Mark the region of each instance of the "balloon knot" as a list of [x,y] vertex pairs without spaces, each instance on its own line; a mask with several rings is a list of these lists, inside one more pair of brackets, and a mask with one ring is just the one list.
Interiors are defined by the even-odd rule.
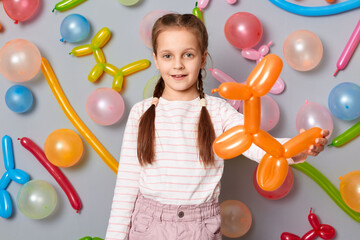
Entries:
[[212,89],[212,91],[210,92],[215,93],[219,91],[220,90],[216,89]]
[[71,53],[73,52],[69,52],[69,55],[73,54]]
[[14,24],[18,24],[18,23],[17,19],[14,23]]
[[59,40],[62,42],[64,42],[64,39],[62,38]]
[[339,176],[339,180],[342,180],[343,177],[341,176]]
[[53,13],[55,11],[55,7],[52,11]]
[[212,73],[213,69],[209,68],[208,68]]
[[17,140],[22,140],[19,138],[17,138]]
[[312,208],[310,208],[310,215],[312,212]]

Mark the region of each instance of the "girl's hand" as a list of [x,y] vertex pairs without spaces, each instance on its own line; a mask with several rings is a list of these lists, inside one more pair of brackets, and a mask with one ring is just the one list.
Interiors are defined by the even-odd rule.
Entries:
[[[324,147],[328,142],[327,138],[326,138],[329,134],[329,130],[322,130],[321,133],[322,137],[315,140],[315,144],[310,146],[310,147],[292,158],[294,162],[295,163],[299,163],[304,162],[307,158],[307,156],[316,156],[325,149],[324,148]],[[300,132],[301,133],[305,131],[304,129],[301,129]]]

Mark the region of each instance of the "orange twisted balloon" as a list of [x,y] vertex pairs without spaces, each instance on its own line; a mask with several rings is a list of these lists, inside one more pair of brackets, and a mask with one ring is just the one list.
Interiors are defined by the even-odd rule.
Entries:
[[261,117],[261,110],[260,97],[265,95],[272,87],[281,73],[283,64],[281,58],[273,54],[267,54],[256,66],[250,74],[245,84],[230,82],[222,83],[218,89],[213,89],[212,93],[217,92],[223,97],[227,99],[238,100],[244,100],[244,125],[236,126],[228,130],[221,135],[214,141],[213,146],[214,151],[220,158],[227,159],[233,158],[241,154],[249,148],[253,143],[263,149],[266,153],[260,162],[257,172],[257,181],[259,186],[266,191],[273,191],[282,185],[285,179],[288,171],[288,163],[286,159],[293,157],[305,150],[311,145],[315,143],[315,139],[321,136],[321,129],[316,127],[308,130],[291,139],[283,145],[268,133],[260,129]]

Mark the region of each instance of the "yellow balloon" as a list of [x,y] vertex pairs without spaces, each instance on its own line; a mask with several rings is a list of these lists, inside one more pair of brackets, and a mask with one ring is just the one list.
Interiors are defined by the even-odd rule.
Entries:
[[50,88],[62,109],[67,117],[70,121],[83,137],[89,144],[97,153],[101,158],[116,175],[118,171],[118,163],[100,142],[95,136],[87,127],[78,116],[74,109],[72,107],[65,95],[49,62],[44,58],[42,58],[41,69],[47,81]]
[[360,170],[356,170],[358,171],[353,171],[348,173],[343,177],[341,177],[340,188],[340,192],[342,197],[344,201],[348,206],[348,207],[357,212],[360,212],[360,190],[359,192],[360,186]]
[[73,131],[69,129],[57,129],[50,134],[47,138],[45,142],[44,151],[46,156],[50,162],[56,166],[61,167],[68,167],[72,166],[77,163],[80,159],[82,155],[83,151],[83,144],[81,139],[79,135]]

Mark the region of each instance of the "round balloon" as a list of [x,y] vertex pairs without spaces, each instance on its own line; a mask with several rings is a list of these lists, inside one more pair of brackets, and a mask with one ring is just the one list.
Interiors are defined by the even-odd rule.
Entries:
[[239,201],[235,200],[226,200],[220,204],[221,222],[221,231],[224,236],[232,238],[238,238],[246,234],[250,228],[252,223],[252,216],[250,211],[248,207],[243,203]]
[[3,6],[7,15],[17,23],[19,21],[24,21],[28,19],[35,13],[38,8],[39,4],[39,0],[3,0]]
[[5,95],[5,102],[9,109],[17,113],[23,113],[29,110],[31,107],[33,103],[33,97],[32,93],[27,87],[20,85],[14,85],[8,89]]
[[45,154],[49,161],[56,166],[61,167],[68,167],[72,166],[77,163],[80,159],[83,153],[83,144],[81,139],[78,134],[73,131],[69,129],[58,129],[49,134],[45,142],[44,149]]
[[292,188],[294,179],[292,171],[290,167],[289,168],[288,173],[282,185],[277,189],[273,191],[266,191],[264,190],[258,185],[256,177],[257,167],[256,168],[253,175],[253,184],[256,190],[259,194],[265,198],[273,200],[275,200],[283,198],[289,193]]
[[30,80],[36,76],[40,69],[41,63],[41,56],[40,52],[36,46],[32,42],[22,39],[15,39],[6,43],[0,50],[0,73],[2,73],[6,79],[15,82],[22,82]]
[[277,124],[279,120],[280,116],[280,112],[279,107],[277,103],[274,99],[267,95],[264,95],[261,99],[261,123],[260,128],[265,131],[268,131],[274,128]]
[[121,119],[124,112],[124,101],[120,94],[114,90],[110,88],[99,88],[92,92],[89,96],[86,103],[86,110],[90,118],[95,122],[101,125],[105,125],[105,126],[114,124]]
[[299,133],[300,129],[305,129],[305,130],[309,129],[313,127],[318,127],[322,129],[326,129],[329,130],[329,138],[333,130],[333,121],[330,113],[327,108],[315,102],[311,102],[305,101],[305,102],[300,108],[297,113],[296,118],[296,128]]
[[18,193],[17,198],[17,203],[18,207],[23,214],[28,217],[34,219],[42,219],[48,216],[53,212],[56,207],[57,203],[57,194],[55,190],[52,185],[45,181],[41,180],[31,180],[22,186]]
[[157,75],[153,77],[152,77],[146,84],[143,90],[143,99],[146,99],[152,97],[154,92],[155,87],[159,79],[160,79],[161,75]]
[[359,193],[360,185],[360,170],[356,170],[358,171],[353,171],[348,173],[343,177],[341,178],[340,187],[340,192],[342,197],[344,201],[347,205],[348,207],[357,212],[360,212],[360,191]]
[[172,13],[166,10],[155,10],[146,14],[141,21],[139,27],[139,31],[140,37],[142,41],[147,47],[152,49],[152,38],[151,40],[152,34],[152,28],[157,19],[158,19],[163,16],[170,13]]
[[250,13],[246,12],[239,12],[234,14],[226,21],[224,29],[225,34],[226,38],[230,44],[237,48],[241,49],[250,48],[256,45],[260,40],[262,36],[263,31],[262,26],[258,18],[254,15]]
[[138,0],[118,0],[121,4],[126,6],[130,6],[134,5],[140,1]]
[[334,87],[331,91],[328,98],[328,105],[331,112],[336,117],[343,120],[348,121],[354,120],[360,116],[360,88],[357,84],[349,82],[343,82]]
[[322,43],[320,39],[317,35],[310,31],[306,30],[297,30],[299,31],[292,32],[286,39],[283,45],[283,51],[284,57],[286,61],[290,66],[296,70],[301,71],[308,71],[314,69],[320,62],[322,58],[323,52],[323,48]]
[[64,18],[60,26],[60,32],[62,37],[61,41],[74,42],[79,42],[84,40],[88,37],[90,30],[90,25],[87,19],[86,18],[79,14],[71,14]]

